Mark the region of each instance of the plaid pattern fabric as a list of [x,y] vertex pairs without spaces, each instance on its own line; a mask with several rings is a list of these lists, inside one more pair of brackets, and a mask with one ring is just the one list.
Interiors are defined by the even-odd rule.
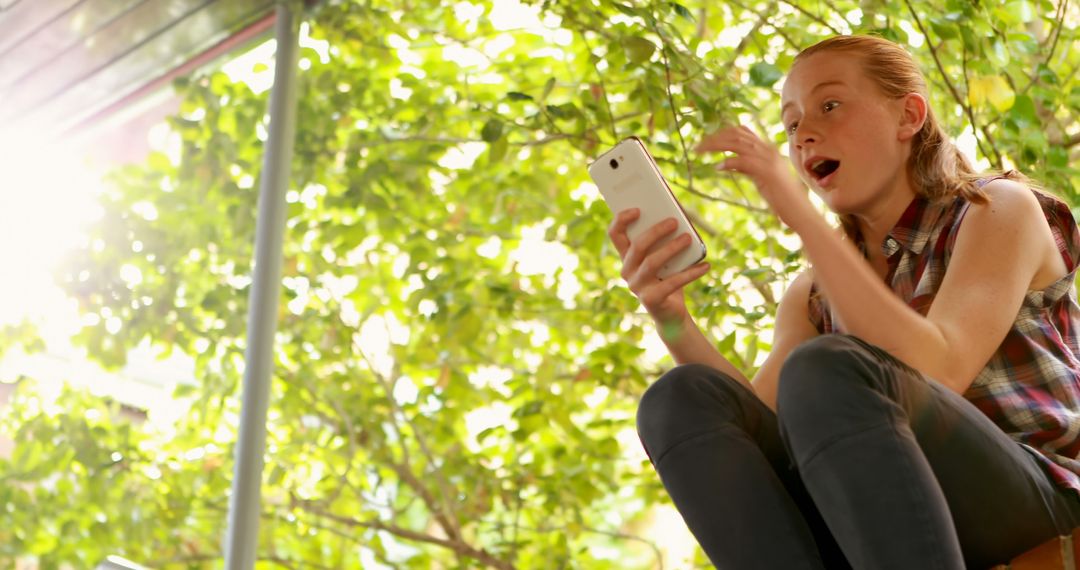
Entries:
[[[1080,316],[1075,281],[1080,255],[1080,232],[1068,206],[1056,198],[1035,191],[1069,274],[1044,289],[1026,293],[1022,306],[1004,340],[963,396],[975,405],[998,426],[1039,458],[1056,484],[1080,492],[1080,362]],[[946,273],[961,222],[971,203],[962,198],[932,201],[919,197],[912,202],[881,246],[890,263],[886,282],[900,298],[926,316]],[[808,316],[821,334],[843,332],[842,324],[836,322],[826,300],[812,288]],[[866,246],[856,235],[855,242],[865,254]]]

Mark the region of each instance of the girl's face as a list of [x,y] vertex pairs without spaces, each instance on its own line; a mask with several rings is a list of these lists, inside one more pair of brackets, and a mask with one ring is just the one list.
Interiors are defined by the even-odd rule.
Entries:
[[818,194],[833,211],[842,214],[866,212],[876,202],[888,197],[884,194],[907,187],[906,165],[911,140],[900,135],[903,102],[885,96],[866,74],[857,55],[841,52],[821,52],[799,61],[787,77],[782,94],[782,120],[788,136],[789,156],[801,179]]

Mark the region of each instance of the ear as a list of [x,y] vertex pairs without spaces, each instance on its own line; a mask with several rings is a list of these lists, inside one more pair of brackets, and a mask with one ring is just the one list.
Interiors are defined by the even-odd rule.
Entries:
[[898,137],[900,141],[907,141],[912,139],[921,130],[927,119],[929,107],[925,98],[921,95],[917,93],[910,93],[899,99],[900,107]]

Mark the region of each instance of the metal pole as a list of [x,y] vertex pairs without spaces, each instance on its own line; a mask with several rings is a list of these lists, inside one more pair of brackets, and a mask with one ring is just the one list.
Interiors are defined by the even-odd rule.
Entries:
[[232,487],[225,552],[227,570],[251,570],[255,563],[258,538],[262,474],[266,441],[266,424],[279,300],[286,205],[285,197],[288,186],[295,131],[296,97],[295,81],[298,47],[298,19],[291,0],[278,0],[276,22],[276,53],[274,85],[270,97],[270,122],[261,178],[256,235],[255,260],[248,318],[248,335],[239,438],[235,453],[236,465]]

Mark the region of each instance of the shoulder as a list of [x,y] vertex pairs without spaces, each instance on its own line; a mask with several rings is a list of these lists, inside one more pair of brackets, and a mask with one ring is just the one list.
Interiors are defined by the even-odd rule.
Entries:
[[813,283],[813,278],[811,270],[807,269],[798,274],[788,287],[783,296],[780,303],[781,306],[797,303],[805,304],[809,299],[809,297]]
[[1002,213],[1014,215],[1020,213],[1041,213],[1041,207],[1035,191],[1022,182],[1006,178],[995,178],[982,186],[983,191],[989,199],[989,204],[972,204],[973,211],[988,211],[992,214],[998,214]]
[[1046,211],[1035,190],[1020,181],[998,178],[981,186],[989,201],[983,204],[971,202],[966,209],[955,232],[955,244],[952,249],[951,268],[959,259],[962,270],[985,277],[992,273],[1009,272],[1009,276],[1029,288],[1044,275],[1057,271],[1054,261],[1058,255],[1054,237],[1048,224]]
[[1045,220],[1042,207],[1035,192],[1024,183],[1006,178],[995,178],[981,187],[983,191],[989,199],[988,203],[982,204],[971,202],[966,213],[959,233],[975,234],[976,238],[988,238],[987,232],[995,232],[1000,236],[1002,232],[1037,232],[1042,230]]
[[1005,194],[1014,194],[1026,196],[1034,196],[1033,190],[1024,181],[1024,177],[1011,171],[1013,173],[1007,173],[991,177],[984,182],[981,187],[986,193]]

